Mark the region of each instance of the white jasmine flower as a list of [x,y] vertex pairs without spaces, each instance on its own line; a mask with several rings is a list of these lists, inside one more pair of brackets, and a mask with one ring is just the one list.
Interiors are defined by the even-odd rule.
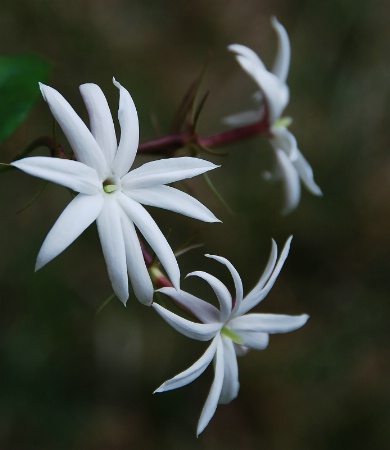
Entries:
[[268,71],[259,57],[250,48],[237,44],[230,45],[228,49],[236,54],[236,58],[240,65],[255,82],[261,90],[255,95],[255,100],[260,101],[261,106],[255,110],[238,114],[225,119],[226,123],[233,125],[245,124],[265,119],[269,122],[271,136],[270,141],[276,153],[279,171],[284,182],[285,202],[283,213],[288,213],[296,207],[300,199],[300,179],[309,191],[315,195],[322,195],[321,190],[314,180],[311,167],[298,148],[295,137],[288,131],[287,127],[292,120],[286,118],[282,118],[282,114],[289,101],[289,90],[286,83],[290,62],[290,44],[286,29],[273,17],[272,25],[276,32],[278,39],[278,50],[272,70]]
[[139,139],[139,129],[137,112],[129,92],[113,79],[120,93],[118,117],[121,128],[121,138],[118,146],[113,121],[107,101],[101,89],[95,84],[80,85],[80,91],[88,110],[91,132],[67,101],[53,88],[40,84],[42,94],[72,147],[77,161],[46,157],[31,157],[16,161],[12,165],[29,174],[67,187],[78,193],[60,216],[45,239],[37,258],[36,271],[62,252],[90,225],[96,220],[99,235],[109,275],[115,294],[125,304],[128,298],[128,275],[136,295],[142,303],[150,305],[153,297],[153,287],[144,260],[135,227],[140,231],[163,265],[175,288],[179,289],[180,274],[176,259],[168,243],[153,219],[141,204],[160,207],[208,222],[218,222],[216,218],[205,206],[189,195],[165,184],[192,177],[218,167],[205,160],[189,157],[164,159],[147,163],[129,172],[136,155]]
[[267,265],[259,281],[249,294],[243,297],[243,287],[239,274],[228,260],[219,256],[205,255],[225,265],[231,273],[235,286],[235,296],[233,300],[225,285],[215,277],[205,272],[199,271],[191,273],[187,276],[198,276],[208,282],[217,296],[220,306],[219,310],[209,303],[184,291],[178,292],[174,289],[168,287],[157,290],[169,296],[199,319],[203,323],[196,323],[181,317],[155,303],[151,306],[174,328],[187,337],[201,341],[212,341],[205,353],[189,368],[161,385],[155,392],[163,392],[185,386],[201,375],[213,360],[215,374],[211,389],[201,414],[197,429],[198,435],[203,431],[214,414],[218,403],[225,404],[236,398],[239,388],[237,360],[236,356],[244,354],[250,349],[263,350],[268,346],[269,334],[290,332],[303,326],[308,319],[308,315],[295,316],[276,314],[245,314],[264,299],[272,287],[287,257],[292,237],[290,236],[277,262],[277,244],[272,240],[272,251]]

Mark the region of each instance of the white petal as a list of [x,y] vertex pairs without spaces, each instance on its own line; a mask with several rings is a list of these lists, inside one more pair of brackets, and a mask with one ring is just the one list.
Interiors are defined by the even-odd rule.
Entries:
[[214,369],[215,373],[213,382],[208,396],[204,406],[202,410],[197,429],[197,437],[204,430],[213,416],[216,410],[220,396],[224,378],[224,351],[221,337],[218,339],[217,350],[215,356],[215,364]]
[[238,56],[237,60],[241,66],[255,82],[263,93],[267,103],[270,123],[274,123],[278,119],[279,119],[289,100],[289,91],[287,86],[278,79],[275,75],[261,67],[253,63],[244,57]]
[[106,159],[108,166],[111,166],[114,157],[117,149],[117,140],[113,120],[106,98],[98,85],[90,83],[80,85],[80,91],[87,109],[89,115],[91,132],[102,151]]
[[113,83],[120,91],[120,98],[118,114],[121,130],[120,142],[118,148],[112,167],[113,173],[119,177],[121,177],[128,172],[134,161],[138,147],[139,139],[139,122],[136,108],[130,93],[113,78]]
[[162,184],[167,184],[184,179],[193,177],[213,169],[220,167],[208,161],[199,158],[185,157],[178,157],[153,161],[145,164],[138,168],[133,170],[122,178],[122,186],[126,189],[146,188]]
[[125,191],[127,195],[134,200],[142,204],[153,206],[176,212],[205,222],[220,222],[209,209],[193,197],[179,190],[169,186],[161,185],[142,189],[131,189]]
[[103,206],[103,198],[100,194],[92,196],[90,195],[78,194],[65,209],[59,217],[48,234],[40,250],[38,255],[35,269],[38,270],[62,252],[97,218],[101,211]]
[[294,164],[284,151],[280,150],[276,150],[276,156],[277,160],[278,168],[283,185],[284,195],[284,205],[282,211],[281,211],[283,215],[286,215],[296,208],[300,200],[301,192],[299,175],[296,169]]
[[241,279],[237,271],[231,263],[225,258],[219,256],[206,254],[206,256],[212,259],[214,259],[223,264],[228,268],[233,279],[236,293],[235,298],[235,304],[233,310],[233,312],[238,310],[243,299],[243,287]]
[[196,272],[189,273],[186,277],[193,276],[197,276],[203,279],[209,283],[216,295],[220,304],[220,316],[219,320],[225,323],[230,316],[232,308],[232,298],[228,290],[224,284],[214,276],[202,271],[194,271]]
[[153,303],[152,306],[161,317],[170,325],[176,330],[182,334],[192,339],[202,341],[206,341],[210,340],[216,336],[219,332],[223,325],[224,324],[218,323],[212,323],[206,324],[200,323],[196,323],[183,318],[164,308],[157,303]]
[[154,290],[153,285],[148,272],[138,238],[133,224],[123,212],[121,224],[122,226],[126,255],[127,269],[134,292],[139,301],[144,304],[149,306],[152,303]]
[[276,246],[272,248],[271,255],[265,271],[262,277],[259,282],[251,292],[246,296],[241,305],[237,313],[242,315],[254,307],[264,299],[273,286],[278,276],[289,253],[292,236],[290,236],[286,242],[278,261],[272,273],[267,282],[262,289],[259,288],[264,282],[268,276],[268,272],[273,268],[275,255],[273,254],[276,250]]
[[209,365],[213,358],[215,354],[219,338],[220,337],[216,336],[211,343],[204,354],[190,367],[186,370],[180,373],[171,379],[163,383],[155,392],[163,392],[171,390],[182,387],[190,383],[201,375],[206,369]]
[[157,292],[160,292],[172,298],[177,303],[192,313],[196,317],[204,323],[214,323],[219,321],[219,310],[209,303],[182,290],[179,292],[175,289],[171,287],[165,287],[157,290]]
[[[244,331],[255,332],[259,332],[272,334],[289,332],[297,329],[303,326],[307,321],[309,317],[307,314],[296,316],[277,314],[249,314],[235,318],[230,322],[232,330],[241,336],[240,332]],[[244,345],[247,345],[246,341]]]
[[232,340],[226,337],[222,336],[222,339],[224,351],[224,373],[223,384],[220,396],[219,403],[224,404],[230,403],[231,401],[237,397],[240,385],[238,379],[238,367],[236,353]]
[[233,52],[236,53],[236,56],[241,56],[248,59],[251,63],[256,65],[261,68],[266,69],[263,63],[257,54],[251,49],[250,48],[240,44],[233,44],[228,46],[228,49]]
[[278,40],[278,49],[274,64],[272,71],[280,80],[281,82],[285,83],[287,78],[289,69],[290,61],[290,44],[289,39],[287,33],[285,29],[278,21],[274,16],[271,20],[272,25],[275,30],[277,34]]
[[322,194],[321,188],[314,182],[313,172],[311,167],[302,154],[298,149],[298,154],[297,158],[292,162],[299,175],[302,181],[310,192],[315,195],[321,196]]
[[125,304],[129,296],[128,287],[128,280],[126,258],[125,246],[121,222],[121,211],[114,194],[112,195],[105,195],[104,207],[97,220],[97,225],[102,248],[107,267],[109,277],[114,291],[118,298]]
[[102,186],[95,170],[85,164],[75,161],[56,158],[38,156],[21,159],[10,164],[29,174],[61,185],[69,188],[76,192],[93,195],[102,191]]
[[282,126],[273,126],[272,129],[272,137],[270,140],[270,142],[276,151],[279,149],[285,152],[292,162],[297,159],[299,152],[297,145],[297,142],[294,136],[286,127]]
[[258,110],[253,110],[249,111],[246,111],[229,116],[223,118],[223,123],[230,126],[237,126],[248,125],[252,123],[254,123],[260,120],[262,116],[261,112]]
[[138,203],[121,193],[118,198],[123,209],[130,220],[135,224],[158,257],[161,263],[164,267],[172,283],[176,289],[180,289],[180,271],[174,254],[166,239],[148,212]]
[[60,126],[73,150],[77,160],[96,170],[99,176],[103,180],[108,174],[108,167],[102,151],[90,131],[81,119],[61,94],[54,89],[40,83],[40,87],[42,94],[50,109],[54,117]]
[[269,341],[269,337],[268,333],[258,332],[246,331],[242,331],[241,329],[240,333],[240,337],[244,340],[244,345],[245,347],[257,350],[264,350],[268,345]]

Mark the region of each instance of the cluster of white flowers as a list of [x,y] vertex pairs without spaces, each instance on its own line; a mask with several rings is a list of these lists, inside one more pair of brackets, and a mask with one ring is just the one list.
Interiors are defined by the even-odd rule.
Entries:
[[[113,120],[104,94],[96,84],[80,85],[80,91],[88,111],[90,130],[61,94],[52,88],[41,84],[42,95],[72,148],[76,160],[48,157],[30,157],[15,161],[12,165],[29,174],[64,186],[76,193],[48,234],[39,252],[36,265],[37,270],[64,251],[95,219],[109,277],[116,296],[125,304],[129,296],[129,278],[136,297],[142,304],[149,305],[172,327],[189,338],[211,342],[204,354],[188,369],[162,384],[156,393],[185,386],[203,373],[214,359],[215,378],[200,417],[197,434],[202,432],[214,414],[218,403],[228,403],[236,397],[239,389],[237,355],[243,355],[250,349],[264,350],[267,346],[270,334],[296,330],[305,324],[308,318],[306,314],[295,316],[276,314],[246,313],[261,302],[272,288],[289,252],[291,237],[287,242],[278,259],[276,242],[272,241],[272,251],[267,265],[259,281],[249,294],[244,296],[241,278],[231,263],[223,257],[206,255],[226,266],[235,282],[235,296],[231,295],[225,285],[215,277],[203,271],[192,272],[188,276],[196,276],[206,281],[215,293],[221,309],[180,289],[180,271],[174,254],[166,239],[143,205],[159,207],[206,222],[219,222],[212,212],[195,198],[166,184],[200,175],[217,167],[212,163],[196,157],[175,157],[152,161],[132,170],[139,143],[139,128],[137,112],[129,92],[114,79],[114,83],[120,94],[118,118],[121,130],[120,140],[118,145]],[[300,191],[299,178],[315,195],[321,192],[314,181],[310,167],[298,149],[295,139],[282,123],[281,115],[288,102],[289,92],[286,83],[290,54],[288,37],[283,27],[273,18],[273,25],[279,37],[279,49],[273,69],[270,73],[253,51],[241,45],[230,46],[242,68],[254,79],[260,90],[260,107],[255,111],[243,113],[227,119],[230,124],[245,123],[267,119],[270,125],[271,141],[285,179],[287,198],[285,213],[295,207],[299,200]],[[157,289],[193,316],[197,321],[188,320],[163,307],[153,300],[155,290],[136,229],[150,245],[167,274],[172,286]]]

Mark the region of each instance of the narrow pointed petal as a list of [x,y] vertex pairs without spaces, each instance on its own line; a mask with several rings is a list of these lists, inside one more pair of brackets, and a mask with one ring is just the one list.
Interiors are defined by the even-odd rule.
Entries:
[[35,270],[38,270],[66,249],[99,215],[103,207],[103,198],[100,194],[92,196],[90,195],[78,194],[65,209],[59,217],[48,234],[38,254]]
[[[270,277],[262,289],[260,290],[256,287],[246,296],[241,305],[238,311],[238,314],[243,315],[254,307],[264,299],[273,286],[278,276],[289,253],[292,236],[290,236],[287,241],[282,251],[278,261]],[[272,252],[271,254],[270,262],[272,257]],[[269,263],[266,270],[268,269]]]
[[266,70],[264,63],[262,61],[256,53],[251,49],[250,48],[240,44],[233,44],[228,46],[228,50],[236,54],[236,57],[239,56],[243,57],[247,59],[253,64],[254,64],[263,69]]
[[90,83],[80,85],[80,91],[87,109],[90,121],[90,126],[91,132],[103,153],[106,159],[108,166],[111,166],[113,160],[117,149],[117,140],[113,120],[106,98],[98,85]]
[[283,215],[287,215],[296,208],[300,200],[301,192],[300,182],[299,175],[293,163],[283,150],[276,150],[276,156],[277,160],[278,168],[283,185],[284,195],[284,204],[283,208],[281,212]]
[[115,175],[121,177],[128,172],[134,161],[138,147],[139,139],[139,124],[137,111],[130,93],[113,78],[113,82],[120,92],[120,98],[118,115],[121,131],[120,141],[116,155],[113,162],[112,169]]
[[179,293],[176,289],[169,287],[165,287],[157,290],[157,292],[160,292],[172,298],[177,303],[192,313],[197,318],[204,323],[214,323],[219,321],[219,310],[209,303],[182,290]]
[[[255,286],[245,298],[246,303],[251,301],[251,299],[256,299],[260,297],[261,291],[266,283],[270,277],[273,270],[275,266],[277,258],[277,246],[276,242],[272,238],[272,244],[270,256],[266,267],[264,271],[259,280]],[[233,317],[241,313],[241,307],[238,307],[234,312]]]
[[121,223],[121,210],[114,197],[110,196],[106,195],[104,201],[104,206],[97,220],[97,226],[103,252],[107,267],[109,277],[114,291],[121,302],[125,305],[129,296],[128,287],[128,280],[126,258],[125,245]]
[[126,190],[126,193],[129,197],[138,202],[145,205],[157,207],[175,212],[206,222],[220,222],[210,210],[193,197],[179,190],[169,186],[160,185],[143,189],[136,189]]
[[238,56],[237,60],[243,69],[255,82],[263,93],[267,103],[270,123],[274,123],[278,119],[279,119],[289,100],[289,91],[287,86],[283,83],[273,74],[253,63],[244,57]]
[[221,337],[218,339],[217,350],[215,356],[215,365],[214,369],[215,373],[213,382],[208,396],[204,406],[202,410],[197,429],[197,437],[203,431],[210,421],[214,414],[216,410],[220,396],[222,388],[224,377],[224,351]]
[[278,39],[278,48],[277,53],[272,71],[280,80],[283,83],[285,83],[287,78],[290,64],[290,44],[289,40],[288,35],[285,29],[274,16],[271,20],[272,25],[276,32]]
[[180,289],[180,271],[174,254],[166,239],[148,212],[138,203],[123,194],[118,197],[121,205],[128,218],[135,224],[158,257],[161,263],[164,267],[172,283],[176,289]]
[[61,94],[54,89],[40,83],[40,88],[43,96],[48,105],[56,121],[58,122],[75,154],[77,160],[96,170],[99,176],[103,179],[108,175],[108,167],[102,151],[90,131],[81,119]]
[[259,332],[272,334],[289,332],[297,329],[303,326],[307,321],[309,317],[307,314],[296,316],[277,314],[248,314],[243,316],[235,318],[231,323],[231,327],[233,331],[241,335],[240,332]]
[[219,256],[206,254],[208,255],[205,256],[215,260],[225,265],[229,270],[234,282],[235,288],[235,304],[233,309],[233,313],[238,310],[243,299],[243,288],[242,281],[237,271],[233,265],[225,258]]
[[236,353],[233,341],[230,339],[222,336],[223,347],[224,351],[224,375],[223,384],[219,400],[219,404],[226,404],[230,402],[237,397],[240,385],[238,379],[238,367]]
[[234,114],[223,118],[223,123],[230,126],[237,126],[248,125],[252,123],[254,123],[260,120],[262,116],[261,112],[257,109],[257,110],[246,111]]
[[230,316],[232,308],[232,298],[228,290],[224,284],[214,276],[202,271],[194,271],[196,272],[189,273],[186,277],[192,276],[196,276],[201,278],[208,282],[215,293],[217,297],[220,304],[220,322],[226,322]]
[[216,336],[211,343],[204,354],[190,367],[186,370],[177,375],[171,379],[163,383],[159,388],[155,390],[155,393],[163,392],[171,390],[182,387],[190,383],[197,378],[204,372],[211,362],[215,354],[219,338],[220,337]]
[[298,154],[297,158],[292,162],[299,175],[302,181],[310,192],[315,195],[319,196],[323,195],[321,189],[314,180],[312,168],[311,167],[299,150],[298,149]]
[[82,163],[75,161],[56,158],[35,156],[37,157],[30,157],[15,161],[10,164],[29,174],[58,184],[69,188],[76,192],[93,195],[102,191],[101,184],[96,171],[90,167]]
[[144,260],[138,237],[133,224],[123,212],[121,220],[126,254],[127,269],[134,292],[138,300],[143,304],[150,306],[153,300],[153,296],[154,290],[152,282]]
[[264,350],[268,345],[269,341],[269,337],[268,333],[248,331],[242,331],[241,329],[240,333],[240,337],[244,340],[244,344],[243,345],[247,348],[253,349],[256,350]]
[[167,184],[193,177],[219,167],[211,162],[198,158],[188,157],[178,157],[158,160],[147,163],[138,168],[133,170],[123,177],[122,181],[122,185],[126,190],[131,189],[147,188],[163,184]]
[[279,149],[284,151],[293,163],[297,159],[300,152],[299,151],[297,146],[297,142],[294,136],[286,127],[282,126],[275,126],[271,128],[273,137],[269,140],[274,149],[277,150]]
[[212,323],[206,324],[200,323],[196,323],[183,318],[175,314],[156,303],[153,303],[152,306],[161,317],[171,326],[177,331],[186,336],[192,339],[202,341],[206,341],[210,340],[215,337],[222,327],[223,324],[219,323]]

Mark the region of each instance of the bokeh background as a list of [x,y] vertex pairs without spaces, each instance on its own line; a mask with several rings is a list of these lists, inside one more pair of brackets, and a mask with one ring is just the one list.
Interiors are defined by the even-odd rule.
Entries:
[[[245,0],[145,1],[137,0],[2,0],[0,4],[0,51],[2,55],[31,53],[47,58],[53,66],[49,84],[59,90],[85,119],[86,115],[77,86],[89,81],[101,85],[116,116],[118,94],[110,79],[114,76],[132,93],[140,115],[141,141],[146,141],[166,132],[187,88],[210,57],[204,88],[211,92],[198,127],[202,136],[223,130],[222,117],[251,107],[250,96],[256,88],[225,49],[230,43],[242,43],[255,49],[270,66],[277,45],[269,19],[273,14],[284,24],[292,41],[292,63],[288,80],[292,99],[286,113],[295,119],[291,127],[325,195],[319,199],[303,191],[300,207],[286,218],[279,215],[283,197],[279,184],[265,182],[261,174],[274,166],[273,154],[267,140],[259,138],[226,148],[228,156],[204,156],[223,166],[209,175],[236,214],[232,217],[198,179],[185,186],[216,213],[224,224],[204,225],[166,211],[151,211],[175,249],[192,237],[205,246],[180,257],[181,271],[208,270],[233,286],[225,270],[202,256],[204,252],[227,256],[241,273],[247,293],[257,280],[268,257],[271,236],[281,245],[291,233],[294,237],[291,253],[275,286],[258,311],[291,314],[310,313],[311,319],[303,329],[290,334],[273,336],[266,352],[251,352],[239,361],[241,388],[239,397],[228,406],[220,406],[206,431],[198,439],[194,436],[197,421],[212,380],[212,368],[185,389],[152,396],[153,389],[188,366],[203,353],[206,345],[180,336],[151,311],[131,298],[126,309],[115,299],[97,316],[96,311],[111,292],[95,226],[90,227],[66,252],[34,275],[35,257],[47,232],[70,199],[67,190],[51,184],[31,207],[17,213],[43,185],[41,181],[15,171],[0,175],[0,348],[0,448],[10,450],[55,450],[196,449],[333,450],[388,449],[390,444],[389,328],[390,308],[390,139],[389,130],[390,102],[390,4],[385,0]],[[8,162],[38,136],[51,134],[52,119],[46,104],[40,99],[22,127],[1,148],[1,162]],[[186,279],[181,286],[212,299],[207,287]],[[138,164],[149,159],[139,156]]]

